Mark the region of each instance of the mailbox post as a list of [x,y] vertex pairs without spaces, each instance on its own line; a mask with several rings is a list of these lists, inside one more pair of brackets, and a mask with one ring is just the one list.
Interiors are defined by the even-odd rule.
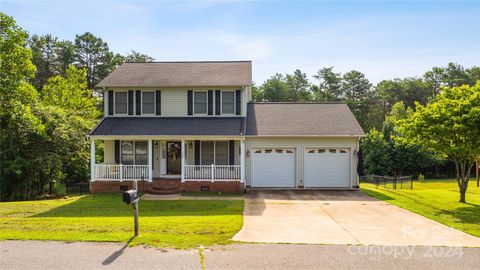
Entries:
[[139,200],[138,195],[138,186],[137,181],[134,181],[134,189],[126,191],[123,194],[123,200],[126,204],[130,204],[133,206],[134,212],[134,236],[138,236],[139,227],[138,222],[138,204]]

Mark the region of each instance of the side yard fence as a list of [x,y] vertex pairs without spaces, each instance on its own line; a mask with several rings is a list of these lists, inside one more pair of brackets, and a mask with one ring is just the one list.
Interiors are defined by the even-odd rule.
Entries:
[[403,188],[410,189],[414,189],[413,180],[412,176],[389,176],[371,175],[368,175],[360,177],[360,181],[366,183],[370,183],[375,184],[377,189],[380,186],[387,188],[398,189],[396,188],[405,189]]

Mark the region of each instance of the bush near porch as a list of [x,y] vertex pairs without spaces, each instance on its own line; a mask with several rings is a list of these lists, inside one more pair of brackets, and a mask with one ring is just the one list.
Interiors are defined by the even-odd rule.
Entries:
[[378,189],[374,184],[362,183],[360,187],[362,191],[372,197],[383,200],[446,225],[473,235],[480,237],[480,189],[476,185],[476,180],[472,179],[469,182],[469,186],[467,191],[468,203],[458,203],[458,185],[454,179],[444,179],[442,180],[427,180],[424,182],[414,182],[414,190],[406,189],[399,189],[385,188],[380,185]]
[[92,194],[76,196],[66,199],[0,203],[0,239],[78,241],[93,241],[126,242],[131,240],[130,245],[136,245],[143,244],[157,247],[194,248],[200,245],[226,244],[241,228],[243,221],[242,213],[244,204],[243,200],[226,200],[221,198],[214,200],[140,201],[139,206],[140,236],[130,239],[133,235],[133,213],[132,206],[122,203],[121,193],[114,194]]

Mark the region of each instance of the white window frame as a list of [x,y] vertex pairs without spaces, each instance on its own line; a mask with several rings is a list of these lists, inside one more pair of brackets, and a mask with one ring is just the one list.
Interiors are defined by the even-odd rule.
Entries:
[[[136,162],[136,144],[137,140],[120,140],[120,164],[123,164],[123,161],[122,156],[123,158],[122,151],[122,142],[125,141],[131,141],[133,144],[133,164],[131,165],[137,165]],[[142,164],[140,165],[145,166],[149,164],[150,160],[150,158],[148,154],[149,151],[148,140],[147,141],[143,140],[139,140],[142,142],[147,142],[147,155],[146,153],[147,159],[147,164]]]
[[[128,92],[127,90],[116,90],[115,92],[114,90],[113,100],[113,109],[114,115],[128,115],[129,108],[129,101],[130,103]],[[126,93],[127,97],[127,104],[126,113],[117,113],[116,110],[116,93]]]
[[[204,116],[208,115],[208,91],[204,90],[194,90],[193,92],[192,103],[193,115],[197,115]],[[205,113],[195,113],[195,93],[205,93],[206,100],[205,107]]]
[[[140,110],[142,115],[155,115],[156,113],[156,102],[155,91],[143,91],[142,89],[141,94]],[[143,110],[143,94],[146,92],[153,93],[153,113],[144,113]]]
[[[220,101],[220,109],[221,115],[226,115],[230,116],[232,115],[236,115],[236,94],[235,90],[221,90]],[[234,96],[233,103],[233,113],[223,113],[223,93],[225,92],[233,92],[233,98]]]
[[200,165],[212,165],[210,164],[203,164],[202,161],[202,142],[213,142],[213,159],[214,165],[218,165],[216,163],[216,143],[219,142],[226,142],[227,144],[227,164],[225,165],[229,165],[230,163],[230,145],[229,141],[200,141],[200,156]]

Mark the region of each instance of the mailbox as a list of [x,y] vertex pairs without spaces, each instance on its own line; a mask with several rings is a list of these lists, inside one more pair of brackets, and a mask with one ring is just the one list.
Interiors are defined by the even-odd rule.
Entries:
[[128,190],[123,193],[123,202],[125,202],[127,204],[131,204],[135,203],[138,199],[138,194],[136,190]]

